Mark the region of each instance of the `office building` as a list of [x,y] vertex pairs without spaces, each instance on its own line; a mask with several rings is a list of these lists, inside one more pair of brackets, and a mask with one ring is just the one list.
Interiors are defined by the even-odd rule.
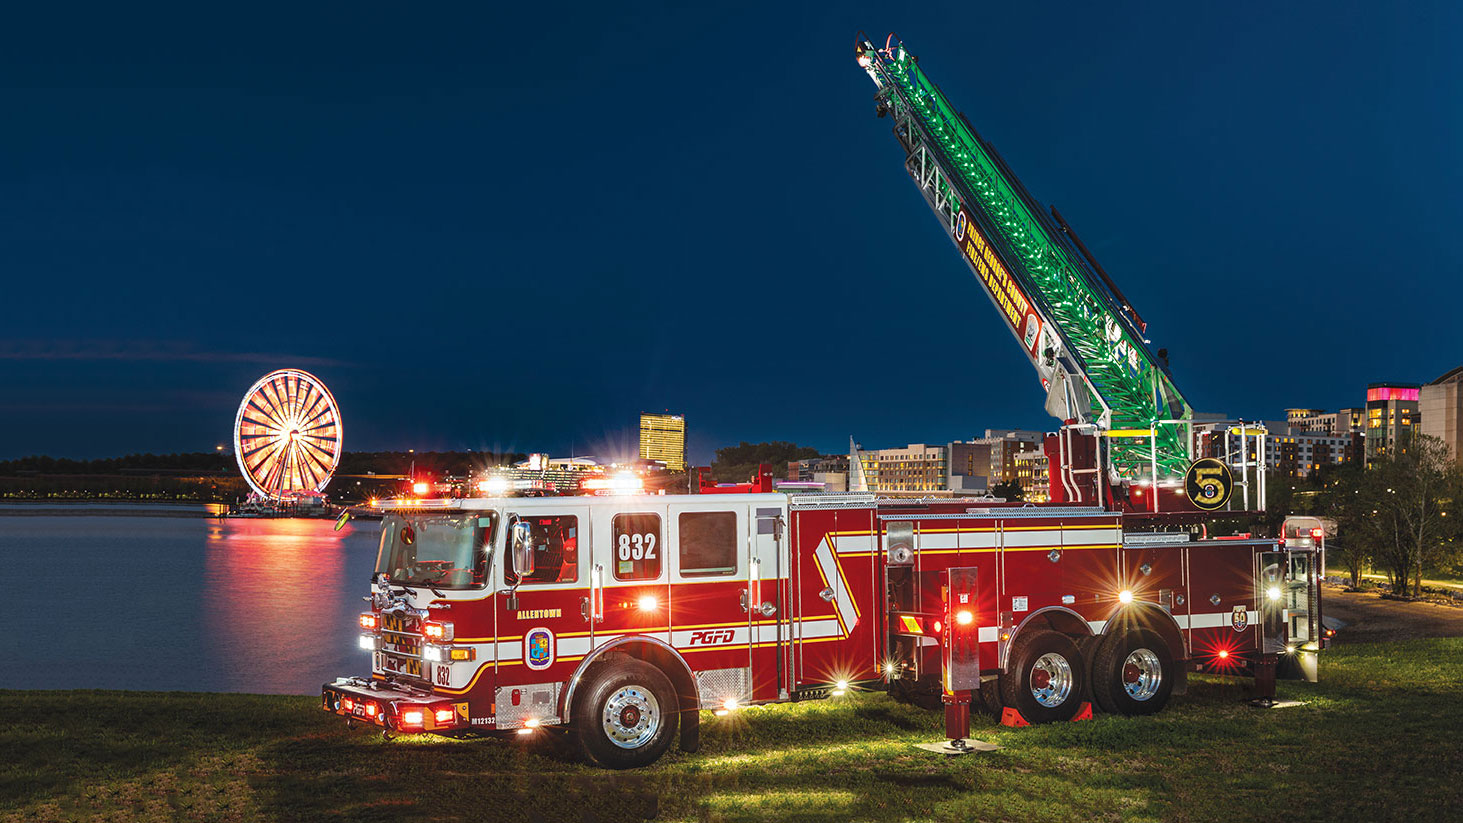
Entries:
[[1286,409],[1286,422],[1289,429],[1294,432],[1315,433],[1335,433],[1338,425],[1338,413],[1329,413],[1321,409]]
[[1049,469],[1049,458],[1043,450],[1022,452],[1015,455],[1013,459],[1016,475],[1016,479],[1022,490],[1022,499],[1027,502],[1044,503],[1049,501],[1050,492]]
[[985,493],[990,486],[991,444],[979,440],[953,442],[948,445],[946,483],[946,489],[977,493]]
[[888,492],[893,491],[937,491],[946,489],[947,450],[944,445],[910,444],[903,447],[873,450],[866,450],[856,446],[850,455],[850,491]]
[[1355,433],[1361,434],[1365,431],[1366,409],[1362,408],[1344,408],[1338,410],[1336,423],[1332,433],[1339,435],[1343,435]]
[[848,492],[927,492],[948,491],[960,494],[985,494],[990,484],[987,474],[990,464],[989,445],[981,440],[964,442],[958,441],[940,445],[928,444],[912,444],[897,448],[869,450],[851,441],[848,468]]
[[823,491],[832,492],[844,492],[848,490],[849,460],[848,455],[826,455],[815,458],[789,462],[787,478],[790,482],[822,484]]
[[988,445],[990,449],[990,472],[988,476],[992,485],[1004,482],[1011,482],[1017,480],[1015,459],[1017,455],[1027,452],[1043,450],[1044,436],[1043,432],[1024,430],[1001,430],[987,429],[984,438],[974,441]]
[[663,462],[668,470],[674,472],[686,471],[685,446],[685,416],[666,413],[642,413],[640,417],[639,434],[639,455],[641,459]]
[[1419,410],[1421,418],[1418,430],[1423,434],[1438,438],[1446,444],[1451,458],[1458,461],[1460,440],[1463,440],[1463,366],[1459,366],[1433,381],[1421,387],[1419,394]]
[[[1363,451],[1361,434],[1339,434],[1329,431],[1305,431],[1287,427],[1283,421],[1246,421],[1245,428],[1250,429],[1263,426],[1268,432],[1265,439],[1264,462],[1271,477],[1307,477],[1326,466],[1338,465],[1359,459]],[[1230,431],[1239,427],[1238,421],[1223,421],[1196,425],[1195,457],[1212,457],[1223,461],[1227,456],[1231,464],[1238,467],[1242,461],[1254,466],[1259,460],[1256,438],[1244,438],[1247,454],[1241,454],[1241,436]]]

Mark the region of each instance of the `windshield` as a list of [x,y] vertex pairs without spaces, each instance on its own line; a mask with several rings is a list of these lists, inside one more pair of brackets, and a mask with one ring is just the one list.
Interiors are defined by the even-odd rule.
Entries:
[[490,512],[483,514],[444,516],[440,515],[415,517],[389,516],[384,521],[375,572],[387,574],[392,583],[426,585],[441,588],[461,589],[481,586],[485,583],[488,561],[496,531],[497,514]]

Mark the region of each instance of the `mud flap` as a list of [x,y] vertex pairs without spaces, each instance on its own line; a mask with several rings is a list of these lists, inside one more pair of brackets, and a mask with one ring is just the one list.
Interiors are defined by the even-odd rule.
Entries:
[[699,748],[700,714],[699,709],[692,709],[681,712],[679,739],[679,748],[685,753],[695,753]]

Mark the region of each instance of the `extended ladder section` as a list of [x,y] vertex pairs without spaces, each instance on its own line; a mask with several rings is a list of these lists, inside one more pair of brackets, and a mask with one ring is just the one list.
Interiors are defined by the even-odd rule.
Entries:
[[1047,411],[1065,422],[1117,431],[1147,430],[1149,437],[1106,438],[1106,467],[1117,479],[1169,480],[1183,476],[1190,462],[1192,410],[1145,345],[1142,321],[1056,212],[1048,216],[996,153],[918,67],[916,58],[892,34],[881,49],[860,34],[856,58],[878,87],[878,114],[893,116],[895,134],[906,151],[906,168],[1035,367],[1048,394]]

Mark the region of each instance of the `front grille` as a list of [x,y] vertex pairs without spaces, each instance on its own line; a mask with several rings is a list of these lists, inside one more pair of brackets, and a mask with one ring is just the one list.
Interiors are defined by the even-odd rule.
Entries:
[[426,679],[426,673],[421,660],[424,641],[420,634],[423,618],[414,611],[399,609],[384,611],[381,616],[381,634],[382,670],[389,674]]

